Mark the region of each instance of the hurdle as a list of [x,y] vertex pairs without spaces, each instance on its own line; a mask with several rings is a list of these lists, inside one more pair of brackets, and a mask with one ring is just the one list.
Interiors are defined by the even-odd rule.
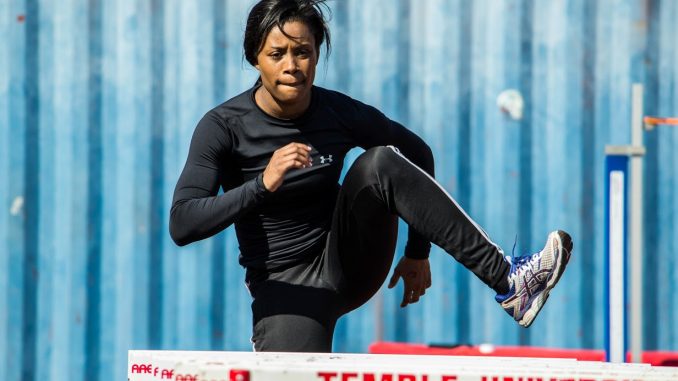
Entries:
[[678,367],[654,367],[648,364],[617,364],[605,362],[589,362],[570,359],[555,359],[455,356],[347,354],[222,352],[166,351],[133,351],[128,352],[128,381],[135,381],[362,381],[663,381],[678,380]]
[[643,344],[642,335],[643,318],[642,279],[643,274],[642,249],[644,232],[643,221],[643,169],[642,160],[647,151],[642,139],[644,132],[653,130],[658,126],[678,126],[678,117],[645,116],[643,104],[643,84],[633,84],[632,89],[631,144],[622,146],[606,146],[605,211],[605,242],[606,274],[605,298],[606,302],[605,337],[606,356],[608,361],[617,362],[625,362],[627,350],[630,344],[631,361],[640,363]]

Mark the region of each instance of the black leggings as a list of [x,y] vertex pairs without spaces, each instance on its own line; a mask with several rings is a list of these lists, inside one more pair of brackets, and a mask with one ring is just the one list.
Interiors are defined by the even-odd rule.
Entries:
[[431,177],[391,147],[375,147],[363,153],[349,169],[339,193],[325,250],[310,261],[279,270],[265,272],[248,270],[247,281],[254,300],[252,304],[254,326],[252,340],[255,351],[331,352],[334,327],[339,317],[367,302],[379,289],[386,279],[392,263],[397,240],[398,216],[431,242],[439,246],[470,270],[487,285],[496,290],[505,288],[510,267],[503,258],[502,250],[491,241],[484,232]]

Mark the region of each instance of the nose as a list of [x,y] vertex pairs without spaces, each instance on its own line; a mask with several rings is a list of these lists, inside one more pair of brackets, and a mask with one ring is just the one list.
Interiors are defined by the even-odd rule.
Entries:
[[292,74],[296,73],[299,69],[299,68],[296,57],[292,54],[287,54],[284,59],[283,66],[284,73],[288,74]]

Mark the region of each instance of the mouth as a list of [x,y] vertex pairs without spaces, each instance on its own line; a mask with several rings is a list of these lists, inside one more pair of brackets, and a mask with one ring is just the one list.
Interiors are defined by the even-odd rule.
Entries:
[[305,81],[289,82],[280,82],[279,80],[278,85],[279,85],[291,87],[302,87],[305,83]]

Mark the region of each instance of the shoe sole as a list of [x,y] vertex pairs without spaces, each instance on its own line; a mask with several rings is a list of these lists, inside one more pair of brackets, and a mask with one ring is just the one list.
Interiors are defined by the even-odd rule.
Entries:
[[538,315],[549,296],[551,289],[557,284],[565,270],[566,266],[569,261],[573,247],[573,244],[570,236],[565,231],[555,231],[560,252],[556,261],[556,268],[547,281],[547,285],[540,295],[536,298],[518,323],[525,328],[529,327]]

